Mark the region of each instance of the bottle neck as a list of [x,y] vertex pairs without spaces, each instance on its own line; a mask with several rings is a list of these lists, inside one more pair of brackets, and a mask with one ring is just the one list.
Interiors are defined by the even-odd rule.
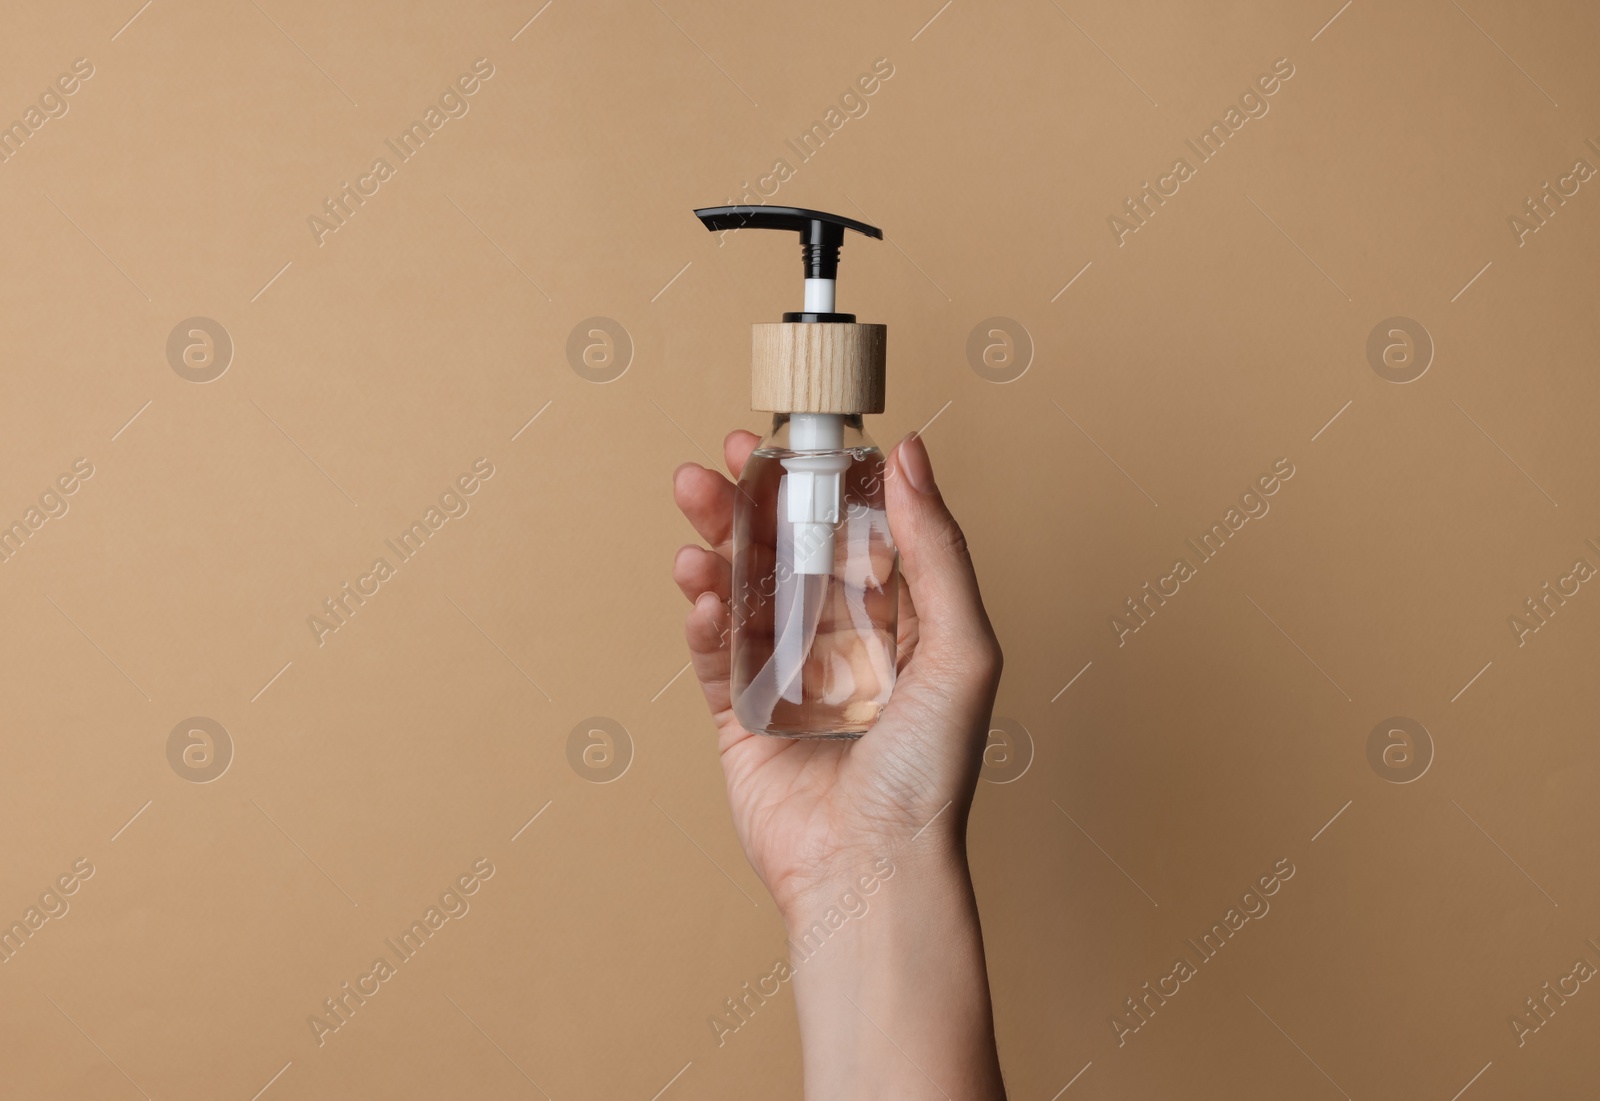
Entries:
[[873,443],[864,431],[862,414],[775,413],[767,442],[772,446],[798,452],[838,451],[873,447]]

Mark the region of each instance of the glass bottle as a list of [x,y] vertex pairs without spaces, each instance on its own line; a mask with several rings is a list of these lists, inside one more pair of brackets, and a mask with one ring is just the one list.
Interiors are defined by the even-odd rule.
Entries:
[[744,727],[754,733],[799,738],[856,738],[872,726],[893,690],[897,660],[897,554],[888,526],[884,502],[885,456],[864,432],[860,414],[775,414],[772,431],[751,454],[739,481],[733,514],[731,688],[734,712]]

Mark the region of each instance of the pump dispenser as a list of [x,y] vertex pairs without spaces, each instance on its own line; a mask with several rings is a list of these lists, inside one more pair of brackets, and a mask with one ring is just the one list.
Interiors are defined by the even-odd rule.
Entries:
[[743,229],[798,231],[805,272],[803,310],[784,313],[782,322],[753,324],[752,409],[774,413],[772,431],[753,452],[741,476],[734,507],[731,680],[733,710],[745,728],[755,733],[800,738],[855,738],[870,728],[887,700],[895,679],[897,614],[896,554],[884,508],[884,455],[863,432],[862,415],[884,409],[886,326],[856,323],[855,315],[836,312],[836,277],[846,228],[880,240],[883,231],[859,221],[813,210],[767,206],[725,206],[694,211],[713,232]]

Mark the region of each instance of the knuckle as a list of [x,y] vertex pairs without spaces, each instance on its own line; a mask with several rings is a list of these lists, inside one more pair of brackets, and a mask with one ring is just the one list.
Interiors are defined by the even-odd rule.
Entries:
[[941,555],[963,560],[969,557],[968,543],[964,533],[959,524],[952,519],[937,527],[932,534],[930,542],[934,550]]
[[1003,655],[998,645],[991,639],[978,637],[955,640],[945,646],[938,647],[930,657],[938,668],[952,675],[958,675],[964,680],[987,682],[998,680],[1003,666]]
[[1002,673],[1004,662],[1003,653],[998,643],[991,638],[976,645],[970,664],[973,672],[990,681],[997,681]]

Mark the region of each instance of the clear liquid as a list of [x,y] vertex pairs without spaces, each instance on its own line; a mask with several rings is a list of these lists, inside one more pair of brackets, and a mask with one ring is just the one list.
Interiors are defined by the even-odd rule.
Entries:
[[896,551],[888,527],[883,497],[884,455],[861,434],[853,433],[865,445],[832,452],[803,452],[805,456],[832,455],[848,460],[841,477],[839,520],[833,525],[834,557],[831,574],[801,574],[792,570],[796,526],[786,519],[783,459],[800,454],[765,440],[746,463],[735,500],[731,644],[733,709],[745,728],[755,733],[798,738],[855,738],[871,728],[888,699],[895,680],[897,616]]

